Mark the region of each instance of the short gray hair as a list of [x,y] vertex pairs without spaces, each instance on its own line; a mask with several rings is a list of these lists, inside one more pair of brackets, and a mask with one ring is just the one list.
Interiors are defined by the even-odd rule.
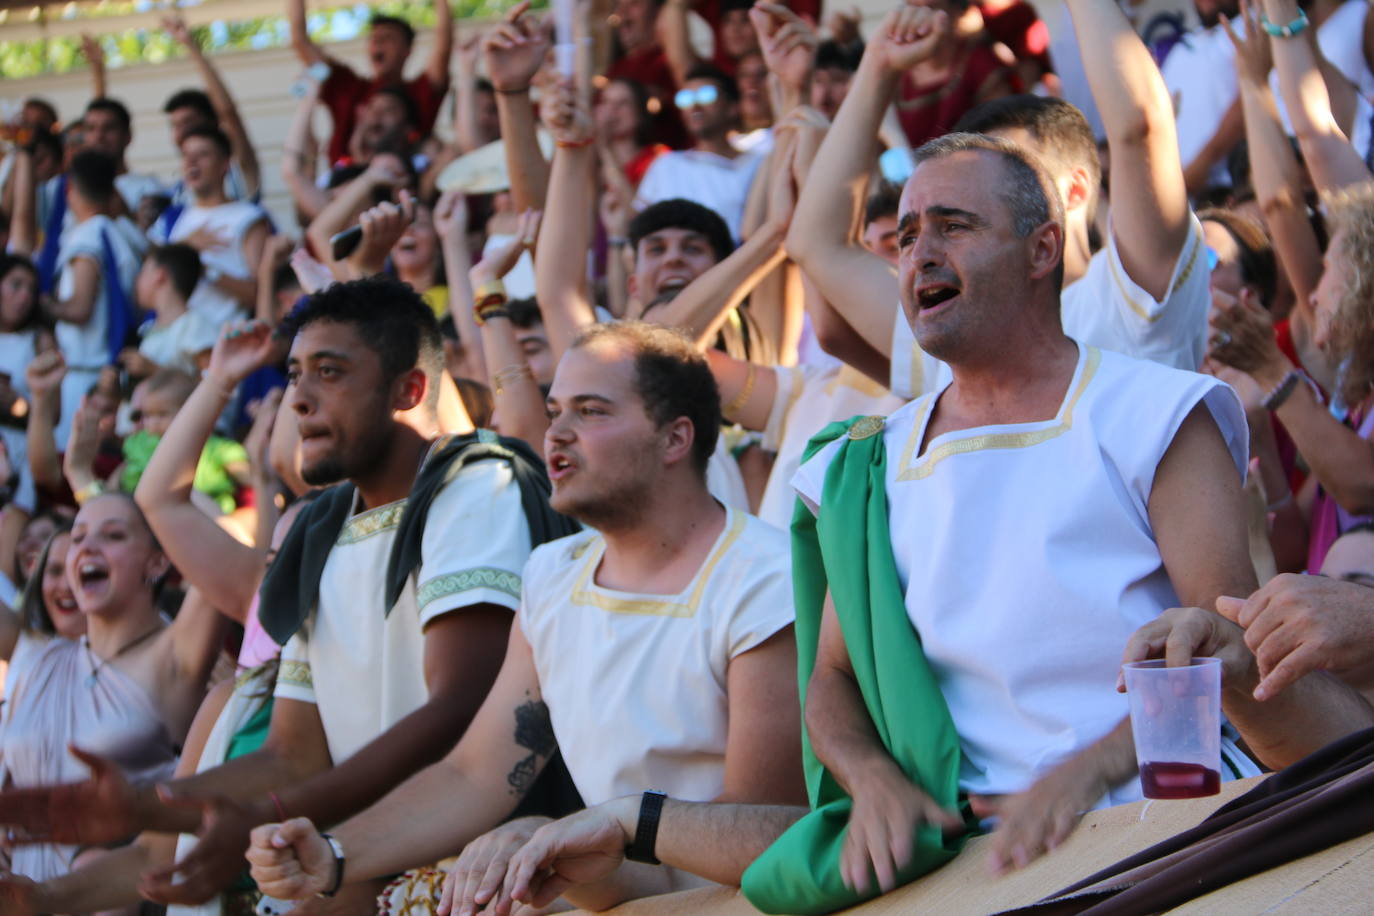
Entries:
[[1063,207],[1060,195],[1042,166],[1024,150],[1007,140],[977,133],[955,132],[930,140],[917,149],[913,155],[915,166],[960,152],[979,151],[992,153],[1001,157],[1009,180],[997,190],[1011,212],[1014,233],[1023,239],[1042,224],[1052,221],[1063,228],[1064,222]]

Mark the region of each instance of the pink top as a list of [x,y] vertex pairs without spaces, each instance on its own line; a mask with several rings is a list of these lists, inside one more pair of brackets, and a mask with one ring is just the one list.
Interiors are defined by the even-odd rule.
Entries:
[[281,648],[265,631],[258,620],[259,596],[255,593],[250,606],[244,627],[245,631],[237,663],[240,670],[248,670],[259,666],[278,657]]
[[[1374,521],[1374,516],[1354,516],[1342,509],[1323,487],[1318,487],[1314,498],[1309,543],[1308,572],[1312,574],[1318,573],[1331,546],[1345,532],[1361,523]],[[1361,408],[1364,412],[1363,416],[1352,414],[1351,419],[1360,438],[1367,440],[1374,438],[1374,409]]]

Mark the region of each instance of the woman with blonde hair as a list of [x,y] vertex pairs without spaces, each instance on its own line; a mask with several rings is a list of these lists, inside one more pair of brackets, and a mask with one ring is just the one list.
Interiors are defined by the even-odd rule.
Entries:
[[[222,637],[221,618],[192,588],[174,622],[166,622],[155,601],[170,565],[133,498],[113,492],[88,499],[73,522],[65,572],[76,603],[87,622],[87,634],[78,640],[53,639],[33,656],[15,682],[0,737],[3,784],[17,788],[71,782],[86,778],[86,768],[118,767],[132,781],[168,778],[203,695]],[[74,848],[43,843],[15,847],[11,871],[38,880],[64,874],[71,866]]]
[[1365,182],[1325,195],[1331,239],[1325,253],[1321,278],[1311,297],[1315,323],[1313,338],[1337,371],[1336,403],[1328,409],[1314,383],[1278,349],[1269,315],[1260,307],[1235,300],[1213,303],[1211,357],[1248,375],[1260,404],[1278,418],[1312,472],[1299,494],[1268,493],[1269,509],[1277,524],[1308,526],[1308,570],[1317,572],[1330,545],[1346,530],[1374,518],[1374,182]]

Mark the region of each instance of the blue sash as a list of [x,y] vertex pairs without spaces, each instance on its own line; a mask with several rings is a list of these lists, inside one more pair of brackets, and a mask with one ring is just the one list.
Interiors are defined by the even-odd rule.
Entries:
[[101,256],[103,279],[108,307],[107,344],[109,351],[109,363],[117,364],[118,357],[131,331],[137,324],[136,314],[128,293],[123,286],[113,245],[107,229],[101,228]]
[[63,224],[67,210],[67,177],[64,173],[57,178],[57,187],[44,229],[44,241],[36,263],[39,279],[40,292],[47,294],[52,292],[56,276],[56,268],[59,255]]

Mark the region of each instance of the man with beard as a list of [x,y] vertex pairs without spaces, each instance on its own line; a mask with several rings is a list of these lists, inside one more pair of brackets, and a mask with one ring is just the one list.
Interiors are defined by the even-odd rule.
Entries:
[[[0,795],[0,821],[23,826],[36,835],[79,844],[109,843],[141,830],[200,833],[199,845],[176,866],[145,876],[144,895],[164,902],[200,903],[239,877],[252,827],[296,814],[330,824],[356,813],[450,749],[467,727],[495,678],[520,591],[520,573],[533,545],[573,530],[547,506],[548,483],[539,460],[523,446],[491,434],[440,438],[436,407],[443,354],[433,313],[412,289],[391,279],[373,278],[335,285],[313,296],[294,315],[286,400],[299,423],[302,475],[312,485],[336,484],[311,503],[288,534],[261,588],[260,620],[272,639],[284,645],[270,728],[263,749],[173,784],[160,800],[152,787],[133,788],[103,767],[87,782]],[[254,322],[231,331],[235,351],[211,380],[226,393],[266,358],[273,346],[271,329]]]
[[198,251],[204,272],[187,305],[217,327],[255,309],[257,288],[256,271],[261,261],[263,249],[271,230],[266,212],[259,206],[246,200],[231,200],[226,193],[226,180],[233,162],[231,141],[219,128],[202,126],[188,130],[179,142],[182,161],[182,183],[190,198],[188,205],[167,211],[150,233],[160,244],[183,243]]
[[[1002,137],[1032,152],[1053,177],[1065,214],[1063,330],[1084,343],[1186,370],[1200,366],[1207,345],[1207,314],[1211,302],[1202,229],[1189,209],[1168,92],[1149,53],[1116,5],[1095,0],[1068,0],[1090,86],[1104,118],[1110,154],[1110,223],[1104,245],[1094,253],[1089,230],[1098,201],[1102,175],[1096,142],[1083,114],[1063,100],[1027,95],[1010,96],[983,104],[966,114],[955,129]],[[849,241],[831,215],[852,205],[850,188],[867,172],[872,139],[877,135],[887,99],[902,74],[933,52],[939,31],[933,25],[944,14],[910,4],[891,13],[868,43],[853,83],[801,189],[787,245],[804,272],[851,325],[873,347],[891,358],[891,390],[912,398],[948,379],[948,370],[917,347],[910,327],[895,303],[898,289],[890,267]]]
[[[590,328],[562,358],[547,402],[551,421],[545,440],[555,508],[596,529],[536,549],[526,569],[521,608],[496,685],[465,736],[446,758],[325,839],[303,818],[258,829],[249,855],[256,881],[270,895],[295,900],[455,853],[470,843],[445,887],[454,914],[467,914],[494,896],[495,886],[476,897],[483,876],[503,873],[513,840],[527,839],[540,822],[513,822],[479,843],[470,842],[508,816],[555,749],[561,749],[580,794],[593,805],[634,792],[651,818],[666,793],[696,801],[795,805],[802,796],[788,551],[784,534],[714,500],[705,486],[705,468],[721,423],[718,394],[706,361],[680,333],[639,323],[612,323]],[[619,875],[617,888],[597,887],[581,901],[600,910],[616,899],[680,888],[680,873],[631,865]],[[656,863],[648,836],[638,861]]]
[[[960,793],[968,793],[974,816],[1001,818],[988,851],[995,871],[1022,865],[1065,838],[1084,810],[1140,798],[1125,698],[1112,690],[1126,643],[1137,629],[1176,605],[1212,607],[1220,595],[1253,591],[1242,488],[1247,438],[1243,410],[1231,389],[1210,377],[1102,351],[1066,336],[1061,326],[1064,210],[1050,177],[1019,145],[977,134],[951,134],[922,146],[901,201],[899,279],[901,305],[921,348],[951,367],[952,380],[887,418],[862,418],[818,437],[794,484],[817,520],[794,524],[799,657],[809,678],[804,707],[813,765],[825,769],[812,808],[744,877],[746,894],[768,912],[814,911],[817,898],[837,906],[908,881],[958,852]],[[1336,736],[1325,722],[1311,721],[1301,731],[1250,747],[1270,767],[1284,766]],[[1227,708],[1242,733],[1262,718],[1305,708],[1263,708],[1253,700]],[[1254,774],[1259,770],[1223,735],[1223,779]],[[834,850],[807,865],[801,848]]]

